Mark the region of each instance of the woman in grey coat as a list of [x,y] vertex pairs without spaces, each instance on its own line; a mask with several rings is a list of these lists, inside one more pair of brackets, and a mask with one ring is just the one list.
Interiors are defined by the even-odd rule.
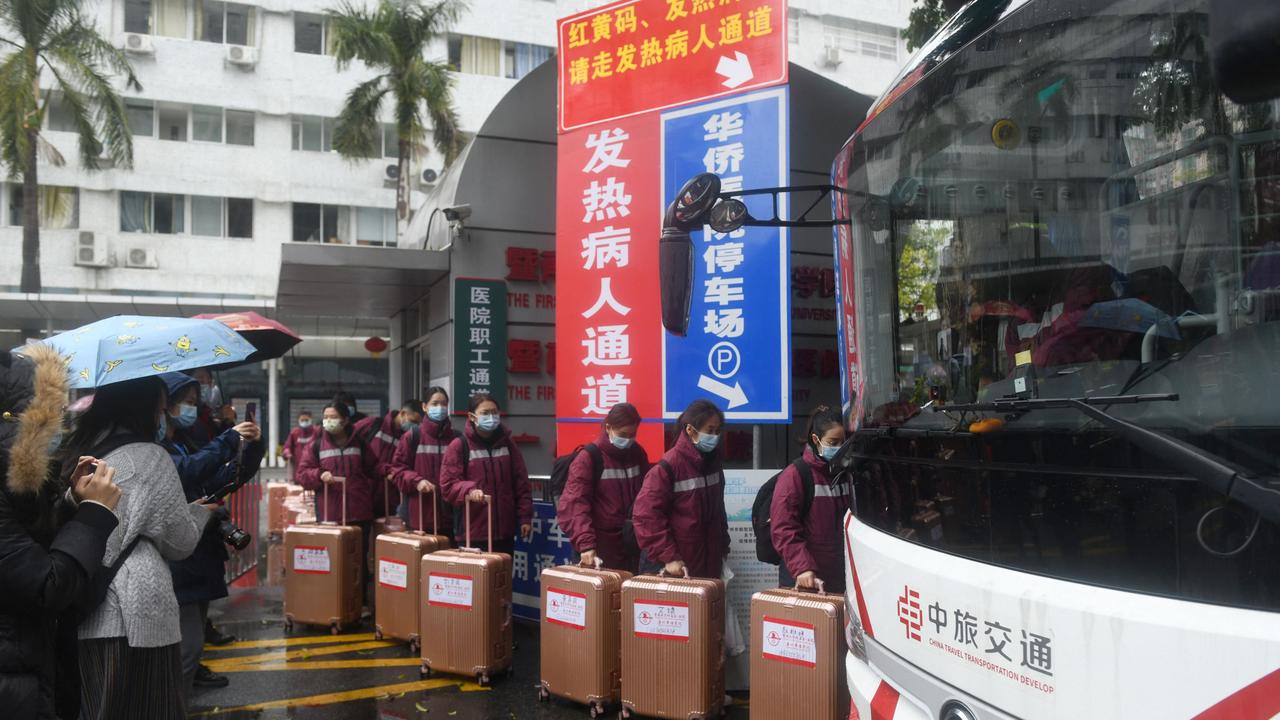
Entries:
[[181,672],[179,611],[168,563],[191,555],[210,516],[209,509],[186,500],[174,463],[157,441],[164,436],[166,395],[163,383],[153,376],[99,387],[89,410],[80,419],[65,451],[74,455],[94,455],[94,449],[113,448],[101,456],[116,472],[114,480],[124,491],[116,511],[120,524],[109,538],[103,563],[109,567],[124,552],[130,553],[111,583],[105,601],[80,624],[81,720],[180,720],[186,716]]

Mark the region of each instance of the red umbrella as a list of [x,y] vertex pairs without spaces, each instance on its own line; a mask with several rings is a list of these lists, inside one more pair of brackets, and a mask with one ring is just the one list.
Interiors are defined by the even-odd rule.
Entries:
[[281,357],[303,340],[296,333],[283,324],[250,311],[236,313],[218,314],[205,314],[193,316],[197,319],[211,319],[221,322],[242,336],[255,347],[256,351],[243,361],[233,365],[242,365]]

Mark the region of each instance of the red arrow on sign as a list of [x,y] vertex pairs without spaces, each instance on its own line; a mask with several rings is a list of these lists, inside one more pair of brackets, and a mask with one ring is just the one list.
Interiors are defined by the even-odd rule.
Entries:
[[787,9],[785,0],[739,0],[729,3],[706,0],[623,0],[606,6],[563,18],[558,23],[559,103],[559,130],[563,132],[596,123],[787,82]]

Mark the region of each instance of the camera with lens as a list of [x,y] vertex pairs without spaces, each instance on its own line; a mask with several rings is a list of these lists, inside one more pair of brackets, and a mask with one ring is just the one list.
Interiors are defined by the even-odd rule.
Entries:
[[219,535],[224,543],[235,550],[241,550],[248,546],[252,539],[251,535],[236,525],[226,507],[222,506],[217,508],[214,512],[213,520],[217,526]]

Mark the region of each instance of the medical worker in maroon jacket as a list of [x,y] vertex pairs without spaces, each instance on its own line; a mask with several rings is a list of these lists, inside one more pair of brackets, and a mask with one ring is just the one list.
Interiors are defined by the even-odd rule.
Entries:
[[[808,470],[808,478],[804,477],[794,462],[786,468],[779,477],[775,488],[770,511],[772,541],[783,561],[779,568],[779,583],[785,587],[817,588],[817,580],[823,581],[826,592],[844,593],[842,523],[844,514],[850,507],[851,484],[847,481],[835,482],[828,464],[844,442],[846,435],[840,415],[826,406],[820,406],[811,414],[806,435],[806,445],[800,460]],[[806,513],[805,483],[813,484],[812,500]]]
[[649,564],[658,563],[671,575],[681,576],[686,570],[691,577],[720,579],[723,561],[730,547],[726,514],[723,501],[724,479],[718,448],[725,417],[715,405],[706,400],[694,400],[682,414],[677,424],[679,434],[675,446],[646,474],[641,491],[635,503],[633,516],[636,536]]
[[513,553],[516,533],[528,540],[532,529],[533,505],[526,465],[507,428],[501,424],[498,403],[487,393],[473,395],[469,404],[468,420],[462,437],[455,438],[446,450],[440,475],[444,499],[453,504],[458,510],[454,526],[455,539],[462,545],[465,534],[463,515],[466,498],[472,499],[470,523],[473,546],[487,549],[488,513],[482,501],[486,495],[492,498],[494,552]]
[[[322,418],[323,432],[299,458],[297,480],[303,487],[316,492],[319,520],[341,522],[345,495],[347,525],[359,527],[362,532],[362,557],[368,558],[368,546],[373,514],[373,497],[375,485],[380,482],[377,457],[354,432],[349,422],[350,412],[344,403],[334,402],[325,407]],[[325,498],[324,486],[328,486],[327,502]]]
[[[432,498],[421,493],[438,491],[443,459],[446,448],[457,437],[449,417],[449,396],[443,387],[433,387],[428,390],[427,400],[424,404],[425,416],[420,426],[404,433],[398,442],[392,462],[393,481],[399,490],[409,498],[409,525],[413,529],[435,534],[447,534],[451,522],[452,508],[439,497],[435,502],[439,505],[441,529],[433,526]],[[419,525],[419,506],[424,501],[428,504],[420,510],[424,528]]]
[[[558,523],[586,564],[590,565],[599,560],[604,567],[637,573],[639,568],[639,548],[630,529],[632,508],[649,466],[646,452],[635,440],[641,418],[635,407],[627,402],[612,407],[605,419],[602,431],[592,447],[584,448],[571,463],[558,508]],[[599,475],[595,474],[597,466],[592,452],[599,458]]]

